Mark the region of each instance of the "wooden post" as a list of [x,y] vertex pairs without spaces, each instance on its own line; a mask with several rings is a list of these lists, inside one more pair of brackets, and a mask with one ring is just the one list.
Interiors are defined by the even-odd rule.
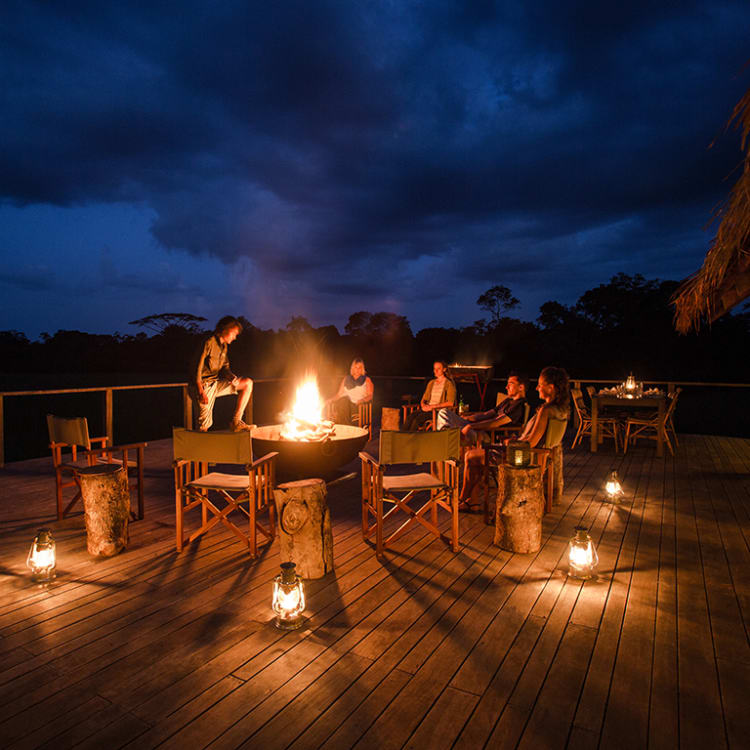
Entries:
[[4,397],[0,394],[0,468],[4,467],[4,418],[3,411],[4,401]]
[[187,384],[182,386],[183,406],[183,424],[186,429],[190,430],[194,429],[192,413],[192,400],[189,393]]
[[333,569],[333,542],[330,513],[327,503],[326,483],[321,479],[306,479],[280,484],[274,491],[275,500],[279,522],[279,536],[280,556],[282,562],[294,562],[299,576],[308,579],[322,577]]
[[128,524],[130,508],[130,498],[126,468],[116,464],[101,464],[80,469],[77,473],[79,478],[84,506],[87,535],[87,550],[93,556],[112,557],[127,547],[128,541]]
[[382,407],[381,416],[381,431],[399,431],[399,423],[400,411],[398,408]]
[[539,550],[541,542],[541,526],[544,504],[541,470],[539,466],[519,468],[500,463],[497,468],[498,474],[498,487],[496,521],[494,544],[508,551],[522,553],[532,553]]
[[113,426],[113,392],[112,388],[107,388],[105,391],[105,430],[108,440],[108,445],[114,445]]

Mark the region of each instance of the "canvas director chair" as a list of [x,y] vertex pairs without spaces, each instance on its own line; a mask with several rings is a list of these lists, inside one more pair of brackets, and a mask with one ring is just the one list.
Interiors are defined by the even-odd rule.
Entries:
[[[185,516],[190,510],[201,507],[201,526],[188,536],[188,544],[220,523],[230,530],[249,551],[251,558],[258,557],[258,534],[262,537],[261,545],[271,544],[275,535],[275,509],[273,493],[275,482],[275,452],[267,454],[257,461],[253,461],[251,433],[247,432],[233,432],[225,431],[203,432],[173,427],[174,471],[176,511],[176,548],[180,553],[185,545],[184,534]],[[228,473],[210,470],[211,464],[242,466],[241,473]],[[242,526],[228,518],[233,512],[242,516]],[[264,525],[258,517],[267,510],[269,518]]]
[[[109,446],[107,437],[90,437],[86,417],[65,418],[47,414],[47,423],[56,481],[57,516],[59,521],[68,514],[81,496],[81,490],[77,470],[100,463],[115,463],[135,472],[133,480],[129,480],[129,487],[136,489],[138,512],[131,511],[131,518],[136,519],[144,519],[143,478],[143,463],[145,442],[114,446]],[[77,488],[75,494],[64,508],[63,490],[71,487]],[[80,448],[85,454],[79,458],[78,452]]]
[[[377,558],[382,558],[383,552],[407,532],[419,525],[449,545],[453,552],[458,552],[458,461],[460,454],[460,430],[416,432],[380,431],[379,461],[365,451],[359,454],[362,464],[362,524],[363,538],[369,541],[374,535]],[[403,474],[387,473],[390,468],[398,465],[429,463],[429,470]],[[441,533],[438,523],[438,511],[448,512],[451,522],[450,535]],[[404,514],[406,519],[386,536],[384,528],[389,519],[397,520],[398,514]]]

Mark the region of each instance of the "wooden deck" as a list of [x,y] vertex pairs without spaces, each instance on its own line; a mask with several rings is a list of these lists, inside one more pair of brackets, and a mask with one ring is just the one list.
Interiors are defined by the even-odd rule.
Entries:
[[[230,534],[218,528],[178,556],[175,551],[170,444],[162,440],[147,449],[146,520],[132,524],[130,549],[115,558],[98,562],[87,556],[81,516],[53,523],[54,487],[48,459],[13,463],[0,470],[0,748],[299,748],[696,748],[747,747],[750,725],[747,697],[750,686],[750,440],[683,435],[676,457],[656,458],[653,446],[641,446],[625,455],[567,451],[564,501],[545,517],[542,550],[535,555],[513,555],[492,546],[492,530],[476,515],[462,515],[462,549],[457,555],[415,530],[382,565],[361,538],[358,480],[344,481],[328,488],[334,523],[336,573],[307,585],[309,627],[286,635],[270,626],[270,581],[278,570],[278,545],[251,562]],[[24,565],[31,538],[39,525],[51,525],[58,543],[58,578],[47,590],[31,584]],[[583,584],[565,578],[565,548],[576,524],[589,525],[600,555],[599,580]],[[628,498],[619,507],[600,502],[603,479],[614,466],[623,478]]]

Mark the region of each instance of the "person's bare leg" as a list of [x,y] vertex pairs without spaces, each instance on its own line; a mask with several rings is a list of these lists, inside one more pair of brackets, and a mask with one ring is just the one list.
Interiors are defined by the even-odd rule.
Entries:
[[236,426],[246,425],[243,420],[243,416],[253,390],[253,381],[249,378],[240,378],[237,387],[237,400],[235,412],[232,421],[233,430]]

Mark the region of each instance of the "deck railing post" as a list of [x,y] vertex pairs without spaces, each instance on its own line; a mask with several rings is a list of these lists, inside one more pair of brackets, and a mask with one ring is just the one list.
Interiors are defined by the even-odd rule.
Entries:
[[4,399],[2,395],[0,395],[0,468],[4,467],[4,428],[3,403]]
[[113,428],[113,393],[112,388],[107,388],[105,391],[105,430],[108,440],[109,445],[114,445]]
[[192,400],[190,397],[187,385],[183,385],[182,389],[183,403],[183,421],[185,429],[191,430],[193,429],[192,406]]

